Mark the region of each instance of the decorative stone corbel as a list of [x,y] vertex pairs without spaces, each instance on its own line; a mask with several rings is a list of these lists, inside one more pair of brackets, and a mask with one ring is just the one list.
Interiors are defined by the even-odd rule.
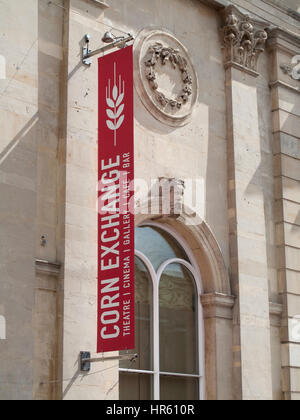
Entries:
[[259,57],[264,50],[268,35],[266,30],[270,24],[255,20],[248,15],[243,14],[234,6],[229,6],[222,12],[224,23],[224,25],[221,31],[223,46],[225,67],[234,66],[249,72],[257,72],[257,66]]
[[184,181],[176,178],[159,177],[152,187],[148,194],[148,198],[144,201],[136,203],[136,215],[140,214],[151,215],[152,219],[170,217],[176,219],[184,213],[184,193],[185,185]]
[[157,182],[153,187],[150,193],[151,197],[151,207],[156,210],[161,217],[170,217],[177,218],[181,215],[183,211],[184,191],[185,186],[184,181],[174,178],[160,177]]

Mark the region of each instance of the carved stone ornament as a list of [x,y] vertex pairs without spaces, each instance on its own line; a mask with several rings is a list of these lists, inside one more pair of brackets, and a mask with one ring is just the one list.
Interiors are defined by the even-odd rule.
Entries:
[[157,119],[162,122],[172,126],[182,126],[188,123],[191,117],[194,106],[197,100],[198,90],[198,83],[196,74],[193,65],[186,49],[175,37],[164,29],[154,28],[145,29],[137,36],[134,47],[135,87],[143,103],[148,111]]
[[296,59],[298,56],[299,61],[299,65],[297,60],[295,60],[295,62],[291,64],[281,64],[281,66],[280,67],[284,74],[286,74],[295,80],[300,80],[300,55],[295,57]]
[[223,13],[225,24],[221,31],[224,53],[225,65],[227,66],[235,64],[245,69],[255,72],[257,72],[257,65],[260,54],[264,51],[266,42],[268,38],[268,34],[266,30],[270,24],[252,19],[250,16],[242,14],[235,6],[228,6]]
[[291,65],[287,64],[282,64],[280,67],[282,70],[284,74],[286,74],[290,76],[292,76],[293,68]]
[[[154,45],[150,46],[148,51],[150,57],[145,61],[146,71],[146,77],[149,81],[151,88],[156,92],[155,99],[164,107],[170,106],[171,108],[180,109],[184,103],[185,105],[192,94],[192,87],[193,81],[188,69],[187,60],[179,54],[179,49],[175,49],[163,46],[163,44],[156,42]],[[163,66],[170,62],[174,69],[178,69],[181,73],[183,85],[182,90],[176,99],[168,98],[160,91],[155,70],[156,66],[160,61]]]

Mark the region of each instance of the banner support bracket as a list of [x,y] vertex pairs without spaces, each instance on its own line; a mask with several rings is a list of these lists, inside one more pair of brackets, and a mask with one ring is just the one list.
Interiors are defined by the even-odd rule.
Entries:
[[110,38],[103,38],[105,43],[107,39],[111,40],[109,44],[105,46],[93,51],[89,49],[90,35],[86,33],[85,38],[86,44],[82,49],[82,60],[83,64],[87,66],[91,66],[92,62],[91,58],[96,55],[99,55],[104,53],[114,48],[125,48],[127,47],[127,43],[135,39],[133,35],[129,34],[128,33],[128,37],[115,37],[109,33],[104,34],[106,35],[108,34],[112,37]]
[[122,360],[128,360],[131,362],[135,362],[138,358],[138,354],[127,354],[116,356],[112,356],[97,358],[91,358],[91,353],[89,352],[82,352],[84,351],[80,352],[80,370],[83,372],[89,372],[91,368],[91,363],[102,362],[117,360],[121,361]]

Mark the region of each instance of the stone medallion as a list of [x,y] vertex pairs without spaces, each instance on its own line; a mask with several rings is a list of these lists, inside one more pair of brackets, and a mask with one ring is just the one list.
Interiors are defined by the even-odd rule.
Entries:
[[136,89],[146,109],[157,119],[162,122],[172,126],[182,126],[188,123],[191,117],[194,106],[197,100],[198,90],[198,83],[196,73],[193,65],[186,49],[174,36],[165,30],[154,28],[149,28],[140,32],[135,41],[134,48],[135,84]]

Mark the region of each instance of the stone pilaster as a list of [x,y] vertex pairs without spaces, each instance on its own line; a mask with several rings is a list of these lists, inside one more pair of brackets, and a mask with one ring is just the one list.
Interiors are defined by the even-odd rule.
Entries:
[[257,96],[258,58],[264,50],[267,34],[265,30],[268,25],[244,15],[235,7],[230,6],[223,11],[224,26],[221,32],[222,36],[226,77],[227,120],[228,128],[228,186],[231,264],[232,289],[237,298],[234,310],[233,362],[234,396],[238,399],[272,399],[272,388],[268,286],[264,198],[260,173],[261,153]]
[[297,63],[300,59],[300,38],[290,33],[277,29],[270,31],[268,45],[271,55],[272,65],[270,79],[270,85],[272,92],[273,131],[274,141],[274,159],[276,226],[276,238],[278,257],[278,272],[279,290],[282,296],[283,310],[281,329],[282,377],[282,389],[286,400],[300,400],[300,394],[300,75],[297,71]]
[[6,326],[5,339],[0,339],[0,400],[32,400],[33,394],[34,327],[33,318],[35,287],[35,266],[36,246],[35,231],[37,192],[36,174],[37,168],[38,85],[38,0],[29,0],[25,2],[6,0],[0,2],[0,19],[1,23],[0,52],[6,70],[0,79],[0,125],[1,129],[0,142],[0,316],[5,318]]
[[60,176],[60,185],[65,186],[59,190],[59,259],[62,263],[61,280],[62,286],[59,315],[61,323],[60,351],[62,363],[58,378],[62,386],[57,392],[57,397],[66,400],[88,399],[93,400],[118,399],[118,363],[111,361],[92,365],[90,375],[82,375],[79,368],[79,351],[88,351],[95,357],[97,336],[97,203],[96,196],[98,176],[97,148],[98,136],[98,114],[97,110],[98,94],[98,72],[97,57],[94,57],[92,66],[88,68],[82,65],[80,58],[81,49],[84,44],[84,34],[91,34],[91,48],[96,50],[95,45],[108,28],[102,24],[103,12],[103,2],[91,2],[68,0],[65,15],[65,38],[64,42],[65,56],[65,81],[63,126],[66,127],[61,139],[59,152]]
[[229,350],[231,346],[233,308],[235,299],[232,296],[219,293],[210,293],[201,295],[201,303],[203,308],[203,312],[205,329],[205,336],[206,372],[210,374],[206,374],[206,400],[230,400],[233,398],[232,389],[232,362],[231,352]]

